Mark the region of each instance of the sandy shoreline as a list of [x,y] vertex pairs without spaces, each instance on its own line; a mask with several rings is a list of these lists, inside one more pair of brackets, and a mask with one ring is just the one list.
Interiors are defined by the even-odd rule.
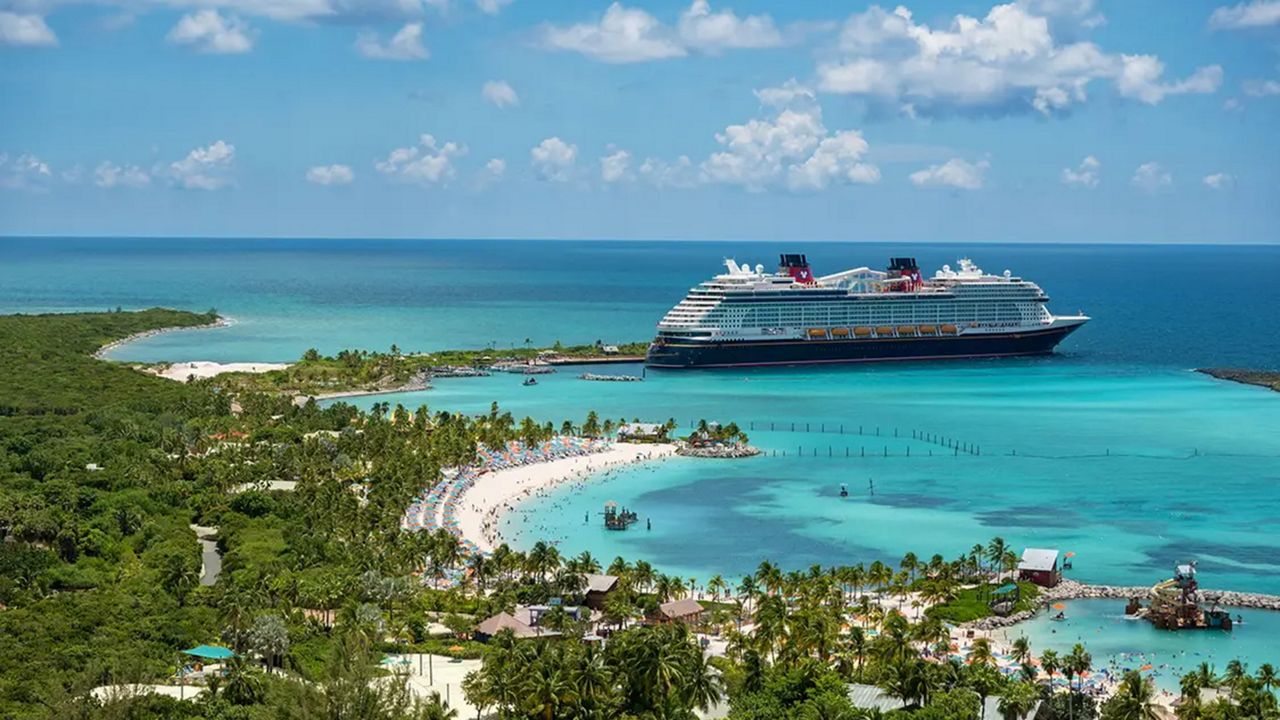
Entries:
[[213,322],[201,325],[185,326],[176,326],[153,329],[133,334],[106,344],[93,353],[93,357],[97,359],[106,359],[105,355],[113,350],[133,342],[158,335],[184,330],[209,329],[228,327],[234,324],[234,319],[220,317]]
[[193,361],[146,367],[145,371],[164,378],[180,382],[187,382],[190,378],[205,379],[213,377],[223,373],[238,372],[251,373],[263,373],[275,370],[280,370],[289,367],[289,363],[222,363],[207,361]]
[[485,553],[505,542],[498,528],[503,514],[512,510],[518,505],[564,482],[584,479],[603,470],[675,456],[675,444],[650,444],[617,443],[604,451],[486,473],[478,478],[473,486],[461,494],[457,506],[458,528],[464,538],[471,540]]

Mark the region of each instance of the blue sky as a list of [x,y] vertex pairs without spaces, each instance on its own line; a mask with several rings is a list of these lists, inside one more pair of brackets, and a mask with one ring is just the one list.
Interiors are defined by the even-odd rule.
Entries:
[[1280,242],[1280,0],[1246,2],[1042,0],[886,3],[636,0],[623,4],[534,0],[0,0],[0,235],[448,237],[1074,242]]

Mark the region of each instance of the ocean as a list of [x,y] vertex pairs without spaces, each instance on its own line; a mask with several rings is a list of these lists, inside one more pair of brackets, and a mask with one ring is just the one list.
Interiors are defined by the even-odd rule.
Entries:
[[[818,275],[913,254],[928,271],[967,255],[988,271],[1012,270],[1047,289],[1051,310],[1094,317],[1050,358],[710,371],[648,371],[645,383],[586,383],[569,367],[524,388],[518,376],[438,380],[431,391],[353,400],[364,408],[378,401],[480,412],[495,400],[518,416],[580,420],[592,409],[613,418],[737,421],[766,454],[743,461],[675,460],[613,472],[581,489],[563,488],[508,515],[504,529],[518,546],[549,538],[567,555],[587,549],[606,563],[617,554],[704,582],[715,572],[736,578],[767,558],[788,568],[900,559],[905,551],[951,558],[998,534],[1013,547],[1049,547],[1076,553],[1071,578],[1137,586],[1167,577],[1174,563],[1196,558],[1206,587],[1280,593],[1280,394],[1191,372],[1206,365],[1279,369],[1280,246],[928,245],[656,242],[0,239],[0,313],[164,307],[217,310],[235,321],[227,328],[169,333],[120,347],[110,357],[138,361],[289,361],[312,346],[326,353],[348,348],[421,350],[648,340],[659,317],[693,285],[720,270],[724,257],[770,266],[779,252],[806,252]],[[652,520],[652,530],[606,531],[591,519],[611,499]],[[1186,640],[1166,640],[1161,652],[1182,653]],[[975,450],[956,454],[948,439]],[[607,371],[640,374],[639,366]]]

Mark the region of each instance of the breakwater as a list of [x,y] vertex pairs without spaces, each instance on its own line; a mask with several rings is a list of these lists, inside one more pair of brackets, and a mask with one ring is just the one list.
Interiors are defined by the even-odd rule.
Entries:
[[689,457],[730,459],[751,457],[762,453],[758,448],[748,445],[725,445],[691,446],[683,442],[675,452],[679,455]]
[[[1063,580],[1056,587],[1044,590],[1038,599],[1038,607],[1029,611],[1024,611],[1004,617],[988,617],[966,623],[962,627],[987,630],[1007,627],[1029,619],[1055,602],[1076,599],[1101,599],[1128,600],[1135,597],[1144,598],[1149,597],[1151,586],[1122,586],[1089,584],[1071,580]],[[1268,594],[1209,589],[1200,591],[1202,602],[1210,605],[1280,611],[1280,596]]]

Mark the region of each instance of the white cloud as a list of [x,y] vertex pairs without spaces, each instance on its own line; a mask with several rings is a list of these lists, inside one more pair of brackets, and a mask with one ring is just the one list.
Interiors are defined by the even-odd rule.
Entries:
[[1123,96],[1137,99],[1148,104],[1158,104],[1165,96],[1190,93],[1211,93],[1217,90],[1221,84],[1223,72],[1220,66],[1215,65],[1199,68],[1188,78],[1171,83],[1162,83],[1159,79],[1163,76],[1164,65],[1157,57],[1149,55],[1122,55],[1122,65],[1120,74],[1116,80],[1117,89]]
[[253,46],[252,30],[236,16],[232,15],[224,17],[215,9],[205,9],[183,16],[167,35],[168,41],[175,44],[194,46],[200,52],[220,54],[235,54],[249,52]]
[[169,176],[176,185],[185,189],[214,190],[230,185],[232,181],[230,174],[233,165],[235,153],[235,147],[221,139],[206,147],[199,147],[190,151],[186,157],[170,164],[168,171]]
[[428,59],[429,53],[422,41],[423,25],[419,22],[411,22],[406,24],[384,44],[377,32],[363,30],[357,37],[355,47],[362,56],[372,59],[406,61]]
[[614,183],[630,178],[629,167],[631,156],[629,152],[620,149],[600,158],[601,178],[605,183]]
[[542,45],[550,49],[577,52],[602,62],[615,63],[643,62],[684,56],[686,52],[672,32],[651,15],[643,10],[625,7],[615,1],[608,8],[600,20],[594,23],[580,23],[565,27],[548,26],[542,29]]
[[1148,193],[1154,193],[1171,187],[1173,183],[1172,175],[1156,162],[1149,162],[1141,165],[1137,168],[1130,182],[1136,187]]
[[699,180],[698,174],[690,158],[685,155],[681,155],[673,163],[657,158],[647,158],[638,168],[639,176],[645,181],[657,188],[679,188],[684,189],[696,186]]
[[914,185],[921,188],[934,187],[951,187],[966,190],[977,190],[983,188],[985,171],[991,166],[986,159],[972,164],[960,158],[953,158],[940,165],[933,165],[910,174],[909,178]]
[[386,159],[375,163],[375,168],[385,175],[404,181],[427,185],[443,183],[452,179],[457,174],[452,159],[466,155],[467,151],[465,146],[452,142],[440,146],[431,134],[424,134],[419,137],[419,145],[393,149]]
[[501,12],[502,8],[511,3],[514,0],[475,0],[475,3],[480,10],[486,14],[491,15],[496,15]]
[[482,87],[482,97],[499,108],[519,105],[520,100],[516,92],[510,84],[505,81],[486,81]]
[[1090,155],[1084,158],[1076,169],[1064,168],[1061,173],[1062,182],[1070,186],[1078,186],[1092,189],[1098,186],[1100,181],[1098,173],[1101,164],[1094,156]]
[[731,9],[713,10],[708,0],[694,0],[679,16],[674,26],[667,25],[644,10],[625,7],[619,2],[612,3],[598,21],[578,23],[565,27],[549,25],[542,29],[541,43],[544,48],[577,52],[599,61],[613,63],[633,63],[684,57],[691,49],[713,55],[727,49],[744,49],[777,47],[795,40],[805,33],[826,26],[818,23],[794,23],[785,34],[768,15],[739,16]]
[[354,171],[350,166],[343,164],[313,166],[307,170],[305,177],[308,182],[324,186],[345,185],[354,182]]
[[817,96],[813,89],[798,82],[794,77],[778,86],[753,90],[753,93],[762,104],[771,107],[781,108],[797,104],[805,106],[812,106],[817,104]]
[[1253,0],[1232,6],[1224,6],[1216,8],[1211,15],[1209,21],[1210,27],[1217,29],[1241,29],[1262,27],[1280,24],[1280,0]]
[[802,163],[792,165],[788,168],[787,183],[791,190],[823,190],[834,179],[860,184],[875,184],[881,179],[880,170],[874,165],[860,161],[870,146],[858,131],[839,131],[834,135],[823,139],[810,157]]
[[1203,183],[1210,188],[1217,190],[1227,189],[1234,184],[1234,177],[1229,174],[1220,172],[1208,175],[1203,178]]
[[53,46],[58,44],[57,37],[40,15],[0,11],[0,45],[19,46]]
[[577,146],[566,143],[558,137],[551,137],[544,140],[530,151],[532,163],[539,176],[547,180],[561,182],[568,181],[571,177],[577,154]]
[[756,15],[740,18],[730,9],[713,12],[707,0],[695,0],[681,15],[677,27],[678,35],[685,46],[713,53],[722,49],[775,47],[783,44],[783,36],[769,15]]
[[793,79],[779,87],[758,90],[755,94],[774,116],[753,119],[743,124],[729,126],[715,136],[722,149],[712,154],[700,166],[702,181],[740,185],[749,191],[759,192],[772,185],[783,184],[793,191],[822,190],[831,182],[873,183],[880,179],[877,166],[862,162],[869,146],[858,131],[846,130],[831,134],[822,122],[822,111],[812,90],[797,83]]
[[1253,97],[1262,97],[1280,95],[1280,80],[1266,79],[1254,79],[1243,82],[1243,89],[1246,94]]
[[[918,117],[959,113],[983,115],[1035,111],[1048,115],[1064,112],[1087,99],[1087,85],[1094,79],[1113,79],[1122,94],[1155,103],[1168,94],[1214,91],[1221,80],[1221,69],[1214,66],[1200,69],[1184,81],[1164,82],[1160,79],[1164,66],[1153,56],[1124,56],[1107,53],[1090,41],[1061,42],[1053,33],[1048,10],[1060,10],[1043,1],[996,5],[981,19],[958,14],[948,26],[935,28],[916,21],[905,6],[888,12],[877,6],[850,17],[843,26],[832,58],[819,63],[817,71],[821,91],[859,96]],[[1064,3],[1075,8],[1080,3]]]
[[25,153],[11,159],[6,153],[0,153],[0,188],[9,189],[44,189],[52,178],[52,171],[49,165],[30,153]]
[[486,172],[494,179],[502,178],[505,175],[507,167],[505,160],[498,158],[491,158],[485,165]]
[[105,161],[98,165],[94,172],[94,184],[103,188],[125,187],[134,188],[140,188],[149,185],[151,180],[149,173],[138,166],[130,165],[121,166]]

